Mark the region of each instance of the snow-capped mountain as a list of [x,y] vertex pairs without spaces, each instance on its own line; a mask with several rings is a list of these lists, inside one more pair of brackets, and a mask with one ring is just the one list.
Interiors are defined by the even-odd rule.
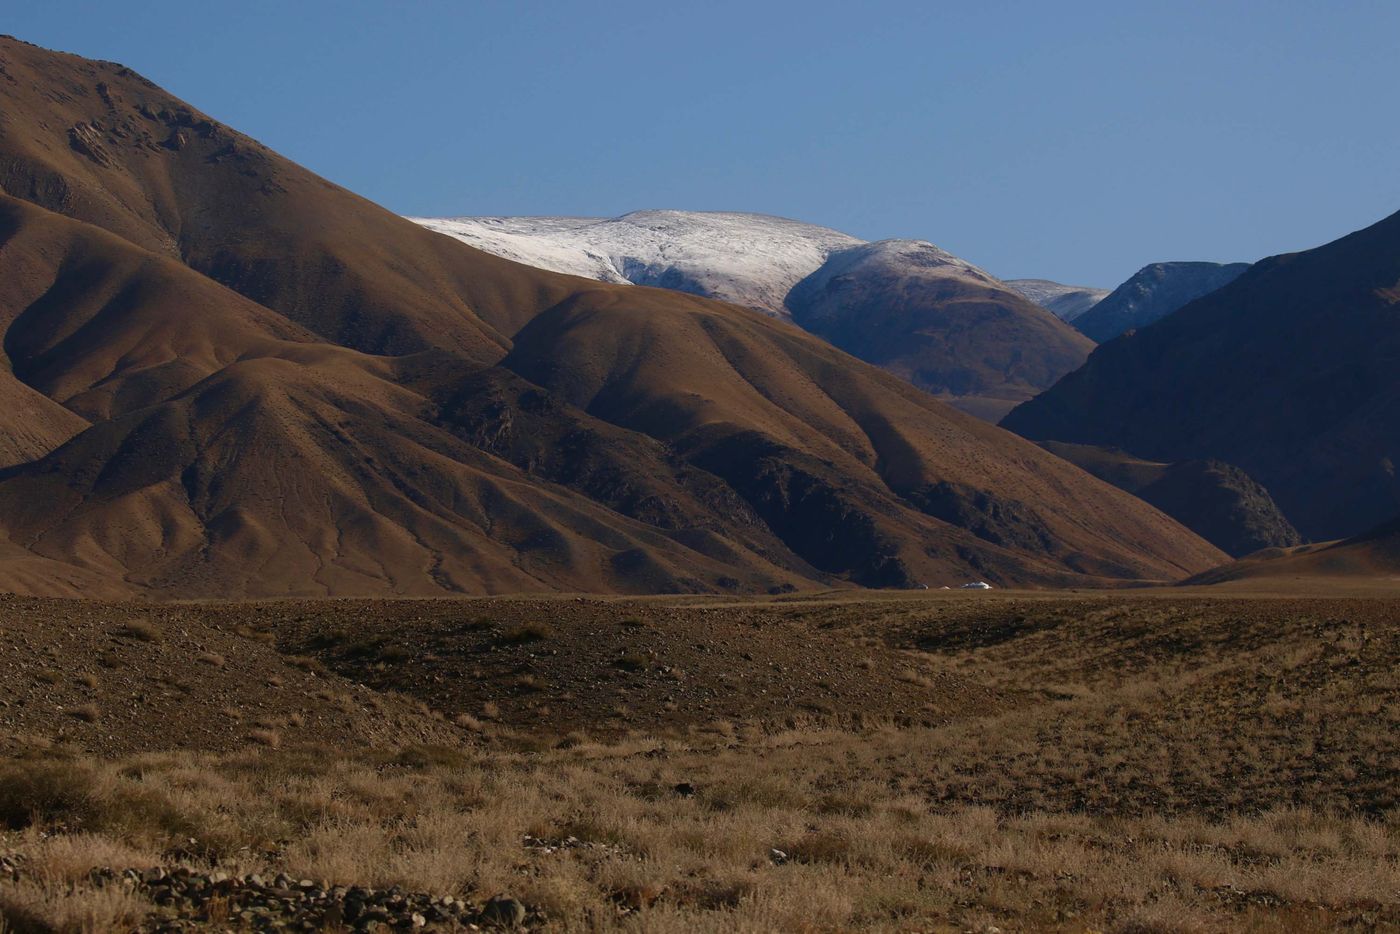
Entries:
[[786,296],[796,283],[820,267],[833,251],[863,244],[859,239],[825,227],[761,214],[649,210],[633,212],[616,218],[511,217],[410,218],[424,226],[449,235],[485,251],[533,266],[610,282],[673,288],[748,306],[779,317],[787,317]]
[[993,421],[1083,363],[1093,345],[1081,334],[989,273],[923,240],[866,241],[829,228],[762,214],[647,210],[612,218],[526,217],[410,218],[418,223],[488,252],[532,266],[611,282],[662,287],[720,299],[790,320],[853,355],[877,365],[975,415]]
[[1045,308],[1062,320],[1071,322],[1088,311],[1110,294],[1110,290],[1083,286],[1068,285],[1045,279],[1015,279],[1003,280],[1005,284],[1016,290],[1033,302]]

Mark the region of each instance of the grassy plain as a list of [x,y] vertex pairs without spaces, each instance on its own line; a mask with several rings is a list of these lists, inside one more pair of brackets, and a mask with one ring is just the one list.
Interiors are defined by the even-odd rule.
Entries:
[[[1379,590],[1357,595],[1178,591],[1107,594],[832,595],[761,600],[541,598],[360,604],[348,602],[153,606],[10,600],[4,605],[7,637],[45,663],[4,668],[7,759],[0,763],[0,908],[12,930],[105,930],[185,923],[186,927],[367,929],[371,919],[264,896],[247,878],[307,880],[331,904],[352,887],[458,898],[461,908],[422,918],[427,929],[493,924],[484,907],[493,895],[519,899],[529,928],[572,930],[1322,931],[1395,929],[1400,919],[1400,599]],[[207,891],[120,880],[124,869],[234,878]],[[182,670],[184,690],[166,700],[155,688],[172,667]],[[132,726],[155,715],[168,722],[165,732]]]

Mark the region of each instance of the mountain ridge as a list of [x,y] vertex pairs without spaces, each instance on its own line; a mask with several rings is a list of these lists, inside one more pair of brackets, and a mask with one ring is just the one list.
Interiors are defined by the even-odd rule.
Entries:
[[659,286],[723,300],[788,320],[982,418],[994,421],[1084,361],[1093,344],[1015,289],[980,268],[926,241],[901,239],[865,241],[825,227],[763,214],[645,210],[605,219],[546,217],[412,218],[416,222],[477,247],[520,262],[608,282]]
[[1360,534],[1380,517],[1400,512],[1400,482],[1394,468],[1400,460],[1400,331],[1394,314],[1400,289],[1400,214],[1395,214],[1320,247],[1261,260],[1229,284],[1202,297],[1151,326],[1101,345],[1083,366],[1036,399],[1015,409],[1002,424],[1028,438],[1117,447],[1150,460],[1217,459],[1240,467],[1265,486],[1291,523],[1307,538],[1320,542]]
[[[542,590],[621,592],[742,592],[855,585],[910,586],[979,577],[1032,585],[1180,577],[1221,561],[1220,553],[1161,514],[997,429],[963,415],[794,327],[721,302],[656,288],[611,285],[523,267],[412,224],[278,156],[123,68],[0,40],[0,174],[5,224],[0,250],[0,307],[10,399],[38,393],[55,404],[55,423],[0,474],[0,584],[20,590],[190,597],[432,594]],[[572,453],[561,460],[538,439],[555,438]]]
[[1104,343],[1130,330],[1145,327],[1169,315],[1192,301],[1228,284],[1249,268],[1247,263],[1224,264],[1207,262],[1157,262],[1145,266],[1074,320],[1074,326],[1097,343]]

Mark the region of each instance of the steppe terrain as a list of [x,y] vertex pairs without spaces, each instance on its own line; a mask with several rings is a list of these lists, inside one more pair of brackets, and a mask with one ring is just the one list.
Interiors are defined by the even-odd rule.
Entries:
[[[523,265],[427,229],[320,176],[121,65],[0,40],[0,932],[474,930],[1119,932],[1393,930],[1400,927],[1400,327],[1400,213],[1317,249],[1265,258],[1228,284],[1100,346],[990,274],[923,241],[853,242],[833,231],[755,215],[657,211],[628,215],[605,282]],[[1145,284],[1127,311],[1168,313]],[[355,131],[393,140],[367,113]]]
[[10,930],[351,930],[512,926],[553,930],[1323,931],[1393,929],[1400,924],[1400,589],[1383,581],[1297,582],[1286,597],[1253,591],[1248,580],[1217,588],[1085,593],[796,594],[765,599],[544,597],[460,600],[225,603],[105,603],[12,598],[0,600],[5,758],[0,766],[0,906]]

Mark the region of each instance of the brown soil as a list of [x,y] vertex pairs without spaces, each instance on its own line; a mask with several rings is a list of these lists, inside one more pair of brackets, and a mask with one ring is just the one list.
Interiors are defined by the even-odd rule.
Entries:
[[[471,741],[482,727],[456,725],[460,714],[500,728],[559,739],[574,731],[612,737],[638,731],[666,734],[743,722],[774,728],[801,722],[928,724],[998,707],[996,695],[962,679],[928,671],[921,659],[863,633],[831,633],[793,618],[778,604],[719,605],[564,598],[451,601],[364,601],[160,605],[10,598],[0,608],[9,650],[0,687],[7,733],[19,744],[38,738],[105,754],[155,748],[234,749],[245,746],[253,730],[275,730],[286,744],[310,741],[373,745]],[[98,712],[90,720],[73,714],[90,706]]]

